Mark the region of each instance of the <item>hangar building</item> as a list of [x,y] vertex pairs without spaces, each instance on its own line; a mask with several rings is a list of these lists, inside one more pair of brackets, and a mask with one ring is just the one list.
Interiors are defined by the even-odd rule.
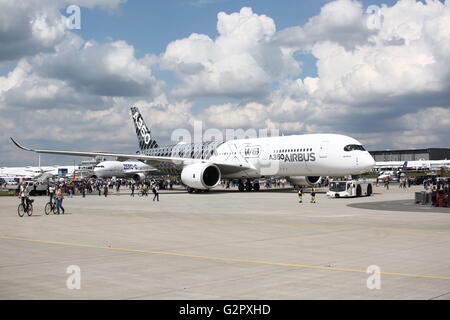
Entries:
[[441,160],[450,159],[450,148],[427,148],[425,149],[416,149],[394,150],[385,150],[369,151],[372,156],[376,162],[391,161],[404,161],[427,160]]

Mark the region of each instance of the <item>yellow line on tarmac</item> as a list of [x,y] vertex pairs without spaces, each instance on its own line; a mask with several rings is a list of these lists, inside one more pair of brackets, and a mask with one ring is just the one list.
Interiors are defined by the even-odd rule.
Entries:
[[336,228],[362,229],[377,230],[387,230],[410,231],[444,232],[450,232],[450,229],[440,228],[411,228],[405,227],[375,226],[353,225],[326,224],[312,223],[292,223],[288,222],[266,221],[237,220],[217,219],[189,218],[168,217],[166,218],[161,217],[126,215],[102,214],[87,214],[83,213],[79,215],[92,216],[98,216],[120,218],[129,219],[127,218],[136,219],[151,219],[155,221],[187,221],[211,223],[219,223],[242,224],[267,225],[299,227],[313,227]]
[[[148,250],[138,249],[118,248],[88,244],[72,243],[56,241],[42,240],[4,236],[0,236],[0,239],[30,242],[56,245],[76,247],[81,247],[123,252],[173,256],[209,260],[231,262],[236,262],[254,264],[299,268],[308,269],[324,270],[348,272],[361,273],[367,273],[366,270],[359,269],[317,266],[311,265],[286,263],[257,260],[235,258],[219,257],[207,256],[169,252]],[[441,276],[427,275],[413,274],[394,272],[380,272],[380,274],[385,275],[404,277],[427,279],[450,280],[450,276]]]

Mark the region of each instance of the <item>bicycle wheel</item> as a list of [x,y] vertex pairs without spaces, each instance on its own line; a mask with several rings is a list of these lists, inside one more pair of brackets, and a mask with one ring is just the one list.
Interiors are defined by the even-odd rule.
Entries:
[[18,215],[21,217],[23,217],[25,212],[25,209],[23,205],[21,204],[19,204],[18,209]]
[[49,213],[53,211],[52,205],[49,201],[45,206],[45,214],[48,215],[49,215]]
[[33,212],[33,205],[31,204],[29,204],[28,211],[27,212],[28,216],[31,216]]

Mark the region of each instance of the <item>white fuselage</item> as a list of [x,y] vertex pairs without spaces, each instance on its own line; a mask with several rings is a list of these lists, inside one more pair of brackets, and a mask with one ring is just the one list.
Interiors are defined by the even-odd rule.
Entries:
[[131,178],[135,175],[140,173],[144,173],[153,170],[150,166],[139,161],[123,161],[125,162],[117,161],[103,161],[94,167],[94,175],[100,178],[110,178],[114,177],[119,178]]
[[[334,134],[308,134],[306,135],[298,135],[248,139],[230,140],[220,145],[208,160],[212,162],[225,162],[249,164],[253,169],[231,173],[222,172],[222,178],[254,178],[268,176],[338,176],[363,173],[371,170],[376,163],[370,154],[364,150],[358,141],[350,137]],[[360,146],[360,149],[345,151],[345,146]]]

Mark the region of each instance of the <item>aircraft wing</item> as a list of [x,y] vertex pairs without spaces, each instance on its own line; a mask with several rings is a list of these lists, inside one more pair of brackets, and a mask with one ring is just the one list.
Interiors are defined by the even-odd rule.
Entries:
[[12,138],[10,138],[17,147],[24,150],[37,153],[50,154],[66,155],[86,157],[106,156],[110,157],[114,157],[122,159],[132,159],[145,161],[157,164],[166,163],[181,168],[188,165],[198,163],[209,163],[217,165],[223,173],[232,173],[250,169],[255,169],[247,163],[225,162],[219,162],[206,159],[198,159],[174,157],[169,157],[151,156],[139,154],[123,154],[119,153],[97,152],[64,151],[56,150],[41,150],[28,148],[21,145]]

